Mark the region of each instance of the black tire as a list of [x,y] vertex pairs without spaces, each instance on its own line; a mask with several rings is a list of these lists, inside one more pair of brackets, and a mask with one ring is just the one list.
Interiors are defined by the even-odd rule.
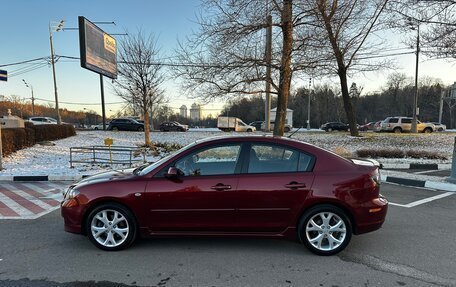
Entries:
[[332,132],[334,130],[331,128],[327,128],[327,132]]
[[112,129],[110,130],[115,131],[119,131],[118,127],[112,127]]
[[432,133],[432,131],[433,133],[432,128],[428,127],[426,128],[425,128],[423,132],[426,133]]
[[94,130],[98,130],[98,127],[95,127]]
[[248,128],[250,129],[247,129],[247,132],[250,132],[248,133],[252,132],[252,129]]
[[[328,256],[336,254],[345,249],[350,241],[352,233],[352,228],[351,223],[346,213],[341,209],[332,205],[323,204],[313,207],[304,213],[301,218],[298,225],[298,236],[300,241],[312,252],[318,255]],[[329,219],[327,228],[321,228],[322,231],[310,230],[307,234],[306,230],[307,226],[312,225],[311,218],[317,225],[321,223],[321,226],[325,227],[326,226],[324,222],[318,220],[322,214],[332,215]],[[333,231],[329,226],[335,222],[341,222],[340,229],[344,229],[344,232],[340,231]],[[334,238],[342,241],[338,246],[334,248],[326,245],[331,245],[329,238]],[[320,248],[316,247],[311,241],[319,237],[319,236],[323,237],[320,242]]]
[[438,131],[441,132],[443,131],[443,128],[439,128]]
[[137,131],[139,132],[143,132],[144,131],[144,127],[138,127]]
[[289,127],[285,127],[284,130],[284,132],[290,132],[290,128]]
[[[137,234],[137,226],[136,221],[134,217],[130,211],[122,205],[115,203],[108,203],[95,207],[90,213],[87,218],[86,223],[86,233],[92,243],[97,247],[103,250],[110,251],[115,251],[124,249],[128,247],[135,241]],[[104,212],[105,210],[109,224],[110,228],[116,228],[119,224],[121,229],[128,229],[127,235],[123,241],[117,245],[113,246],[109,246],[109,244],[104,245],[98,241],[94,236],[92,229],[92,224],[97,225],[104,225],[100,220],[95,219],[95,216],[100,213]],[[114,216],[114,212],[116,212],[122,216],[126,220],[123,220],[114,225],[110,226],[113,222],[114,218],[111,220],[110,216]],[[104,236],[108,237],[107,232],[103,232],[99,237],[101,241],[105,240]],[[115,240],[121,236],[114,234],[112,238]]]
[[398,127],[397,127],[393,129],[393,132],[396,133],[402,133],[402,129]]

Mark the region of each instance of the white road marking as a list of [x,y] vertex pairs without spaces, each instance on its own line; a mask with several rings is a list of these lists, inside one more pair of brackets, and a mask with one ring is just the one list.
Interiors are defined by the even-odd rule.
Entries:
[[389,202],[390,205],[408,208],[416,207],[416,206],[424,204],[432,201],[450,196],[456,194],[453,192],[448,192],[427,198],[406,204],[400,204]]

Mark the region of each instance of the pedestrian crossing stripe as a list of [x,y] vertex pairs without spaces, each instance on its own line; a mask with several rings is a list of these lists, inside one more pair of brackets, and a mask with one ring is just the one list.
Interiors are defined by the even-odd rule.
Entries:
[[70,183],[54,182],[37,182],[35,183],[0,183],[0,219],[35,219],[40,217],[59,208],[61,200],[63,199],[62,192]]

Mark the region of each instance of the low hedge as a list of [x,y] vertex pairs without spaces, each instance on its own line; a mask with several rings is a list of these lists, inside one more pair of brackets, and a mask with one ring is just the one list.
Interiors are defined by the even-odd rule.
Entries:
[[2,128],[2,151],[4,156],[12,153],[18,150],[32,146],[39,142],[46,141],[50,141],[64,138],[72,136],[76,134],[74,127],[70,125],[36,125],[26,123],[25,128]]
[[356,151],[357,156],[363,158],[405,158],[428,159],[432,159],[447,160],[446,156],[433,152],[426,151],[412,150],[387,149],[386,149],[361,149]]

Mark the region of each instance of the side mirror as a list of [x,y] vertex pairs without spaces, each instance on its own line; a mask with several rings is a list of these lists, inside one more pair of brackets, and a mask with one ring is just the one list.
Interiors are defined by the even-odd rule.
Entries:
[[170,167],[165,175],[166,178],[171,178],[169,179],[176,178],[180,177],[183,173],[178,168],[174,167]]

